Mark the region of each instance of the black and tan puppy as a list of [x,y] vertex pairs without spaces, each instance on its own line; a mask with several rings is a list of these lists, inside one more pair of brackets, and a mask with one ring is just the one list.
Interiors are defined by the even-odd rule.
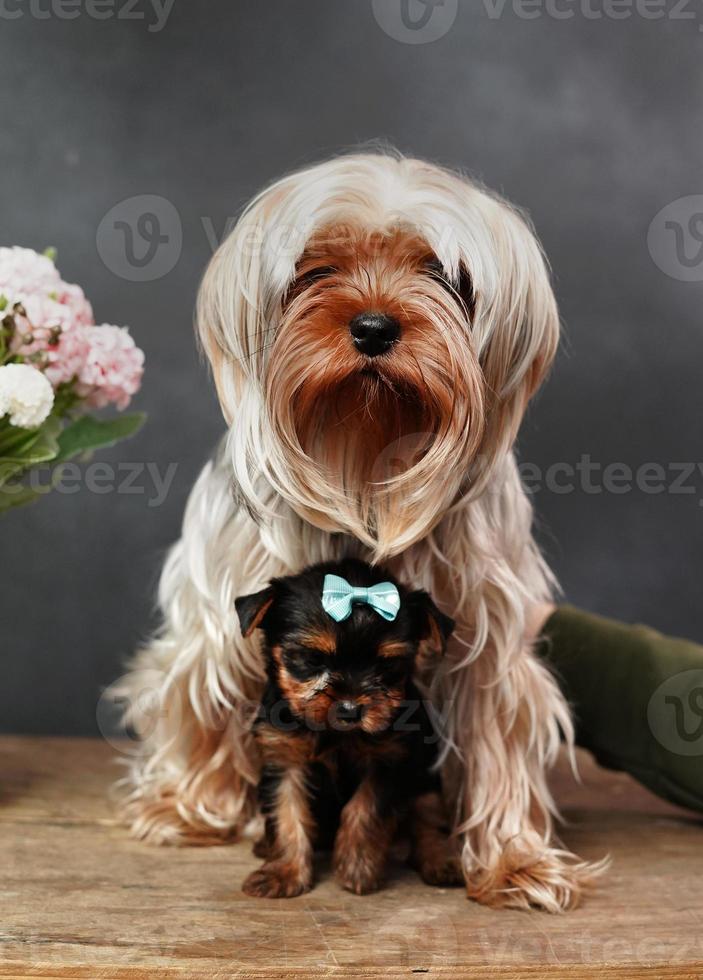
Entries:
[[412,862],[427,883],[441,885],[462,881],[455,845],[448,834],[438,775],[433,768],[437,755],[437,739],[420,694],[412,681],[413,673],[441,655],[454,625],[423,591],[408,591],[385,571],[354,560],[313,566],[298,575],[275,579],[264,591],[235,600],[242,631],[248,637],[256,628],[262,629],[268,678],[254,730],[262,765],[259,793],[266,834],[254,850],[266,862],[245,880],[244,891],[253,896],[292,897],[313,887],[313,848],[334,846],[334,869],[342,887],[361,895],[381,886],[391,843],[401,822],[410,828]]

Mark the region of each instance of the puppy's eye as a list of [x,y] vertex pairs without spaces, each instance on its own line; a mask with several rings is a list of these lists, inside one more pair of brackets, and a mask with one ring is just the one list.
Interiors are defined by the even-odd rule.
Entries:
[[286,669],[291,676],[299,680],[307,680],[320,675],[328,669],[328,661],[326,656],[320,652],[301,649],[287,650],[283,655],[283,662]]
[[374,678],[379,687],[386,688],[394,687],[400,684],[408,678],[410,674],[410,669],[408,664],[404,658],[398,658],[397,661],[391,661],[384,665],[382,669],[378,671]]

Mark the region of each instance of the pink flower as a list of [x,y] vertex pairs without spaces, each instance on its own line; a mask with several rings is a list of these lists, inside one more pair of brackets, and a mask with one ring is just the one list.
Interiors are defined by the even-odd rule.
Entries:
[[28,320],[36,330],[53,329],[69,330],[78,325],[75,314],[71,307],[60,303],[52,297],[37,295],[27,295],[19,299],[26,312]]
[[13,353],[21,355],[43,370],[54,387],[71,381],[78,376],[85,360],[89,347],[87,339],[83,335],[83,326],[76,324],[68,308],[50,300],[44,300],[39,297],[27,297],[24,306],[27,316],[14,314],[15,330],[10,346]]
[[[14,321],[14,333],[11,338],[10,347],[12,352],[28,358],[34,355],[42,353],[50,342],[52,331],[46,328],[35,329],[33,325],[26,316],[15,313],[13,317]],[[5,315],[8,311],[4,311],[1,315]]]
[[86,359],[79,373],[77,390],[90,406],[98,408],[114,403],[119,409],[124,409],[129,403],[133,394],[139,390],[143,373],[144,354],[135,344],[127,329],[105,324],[78,328],[88,344]]
[[[41,371],[55,388],[62,384],[76,383],[75,391],[90,407],[101,407],[113,403],[121,409],[128,405],[132,395],[139,389],[143,372],[144,354],[134,343],[126,329],[110,325],[96,326],[91,305],[78,285],[64,282],[51,259],[30,249],[14,247],[0,249],[0,295],[7,301],[6,309],[14,318],[14,334],[11,341],[12,353],[20,355]],[[11,307],[21,303],[24,313],[14,312]]]
[[59,328],[63,330],[69,330],[79,325],[90,325],[94,323],[92,309],[81,288],[76,285],[64,283],[59,279],[51,293],[21,293],[16,290],[11,302],[21,302],[32,325],[36,328]]
[[[0,249],[0,295],[4,296],[10,306],[21,303],[35,332],[54,329],[69,330],[78,325],[92,325],[94,321],[92,308],[79,285],[64,283],[52,260],[29,249],[15,247]],[[35,340],[39,339],[39,332]]]
[[61,287],[57,294],[57,301],[71,312],[74,324],[89,326],[95,323],[92,307],[80,286],[61,282]]
[[88,339],[85,335],[86,328],[79,326],[60,333],[56,345],[46,347],[46,367],[44,373],[55,388],[61,384],[70,382],[74,379],[79,377],[85,365],[90,349],[90,345]]

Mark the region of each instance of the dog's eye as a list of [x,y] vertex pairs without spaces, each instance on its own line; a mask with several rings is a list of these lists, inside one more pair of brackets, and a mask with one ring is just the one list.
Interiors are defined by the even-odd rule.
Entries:
[[449,280],[441,263],[437,258],[433,257],[427,260],[424,267],[426,272],[439,282],[454,296],[458,296],[470,313],[474,308],[474,297],[472,280],[467,270],[462,265],[460,268],[458,281]]
[[449,288],[453,288],[452,284],[446,275],[442,263],[435,257],[426,260],[424,265],[425,271],[445,285]]
[[309,286],[313,283],[331,277],[337,270],[332,266],[318,266],[300,273],[295,279],[291,285],[290,292],[297,292]]
[[303,277],[309,280],[324,278],[326,278],[334,274],[336,270],[333,266],[320,266],[312,269],[303,274]]
[[302,649],[287,650],[283,655],[283,662],[286,669],[291,676],[299,680],[308,680],[321,674],[328,668],[328,661],[326,655],[318,651]]

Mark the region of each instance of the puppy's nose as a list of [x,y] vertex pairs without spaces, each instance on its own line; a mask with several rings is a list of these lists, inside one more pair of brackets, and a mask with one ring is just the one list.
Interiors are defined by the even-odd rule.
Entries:
[[397,340],[400,334],[400,325],[395,319],[383,313],[371,312],[365,312],[357,315],[351,320],[349,326],[356,348],[366,356],[373,357],[388,351]]
[[336,713],[337,719],[343,723],[354,723],[360,721],[363,713],[363,706],[354,702],[348,701],[343,701],[337,703]]

